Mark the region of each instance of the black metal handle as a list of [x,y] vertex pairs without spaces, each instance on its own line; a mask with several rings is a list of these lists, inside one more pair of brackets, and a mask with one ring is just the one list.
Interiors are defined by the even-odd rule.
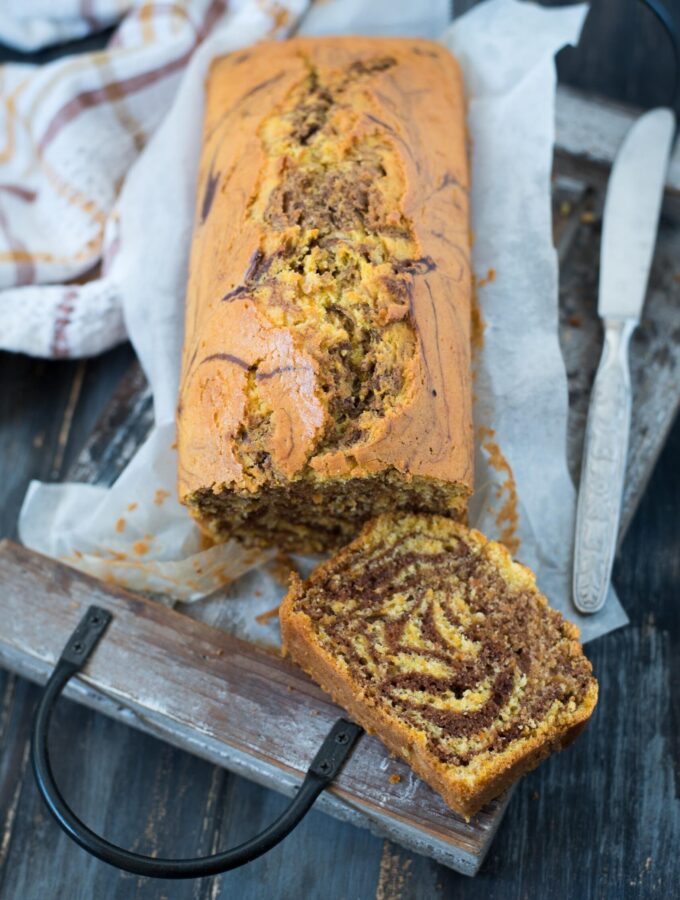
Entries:
[[179,859],[154,858],[132,852],[111,843],[94,832],[78,818],[63,797],[55,781],[49,757],[48,736],[51,717],[55,704],[68,682],[85,664],[111,621],[112,615],[106,610],[92,605],[71,636],[48,682],[37,709],[33,726],[31,754],[32,766],[40,793],[59,826],[83,849],[106,863],[135,874],[150,877],[175,879],[211,876],[239,867],[264,854],[285,838],[310,810],[319,794],[331,783],[343,766],[362,731],[361,727],[341,718],[335,723],[312,762],[300,789],[291,803],[276,821],[258,835],[234,848],[206,857]]

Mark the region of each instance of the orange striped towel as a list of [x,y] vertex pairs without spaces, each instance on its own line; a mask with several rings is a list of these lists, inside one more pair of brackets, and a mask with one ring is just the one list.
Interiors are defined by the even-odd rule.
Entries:
[[269,36],[283,36],[293,26],[306,4],[305,0],[144,0],[4,0],[0,5],[0,41],[27,50],[77,37],[119,22],[105,50],[61,59],[42,66],[11,63],[0,67],[0,347],[46,357],[71,357],[95,354],[123,340],[127,334],[120,281],[111,276],[112,262],[122,248],[116,205],[127,175],[170,108],[184,70],[197,48],[209,36],[220,35],[221,44],[230,50]]

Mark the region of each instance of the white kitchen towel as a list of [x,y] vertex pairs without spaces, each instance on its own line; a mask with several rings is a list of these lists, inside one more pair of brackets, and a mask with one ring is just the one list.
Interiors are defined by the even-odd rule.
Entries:
[[[554,135],[555,52],[566,43],[576,43],[586,11],[585,5],[550,9],[515,0],[489,0],[456,21],[443,38],[461,62],[468,93],[468,125],[471,139],[473,263],[477,278],[478,334],[475,368],[476,489],[471,521],[490,536],[502,539],[519,559],[532,567],[552,603],[580,626],[586,640],[624,624],[626,618],[615,596],[597,617],[581,617],[573,610],[569,590],[575,495],[566,466],[567,384],[558,342],[557,261],[552,241],[550,209],[550,176]],[[195,198],[195,180],[200,149],[204,77],[212,59],[266,32],[266,19],[244,3],[239,23],[227,17],[193,54],[169,111],[126,177],[106,235],[107,245],[120,248],[107,266],[106,278],[122,301],[124,322],[153,389],[156,429],[112,489],[79,485],[31,485],[20,519],[20,535],[26,545],[123,585],[194,603],[194,611],[217,610],[220,623],[251,639],[276,641],[276,622],[256,618],[279,601],[283,587],[263,564],[270,557],[245,553],[234,543],[203,550],[198,531],[177,501],[175,487],[174,412],[178,387],[185,286]],[[408,0],[324,0],[302,21],[300,31],[441,34],[447,3],[414,4]],[[219,588],[217,598],[202,599]]]
[[122,249],[115,205],[126,175],[168,111],[190,58],[206,36],[218,30],[225,47],[232,49],[268,37],[282,37],[294,26],[308,1],[262,2],[255,0],[169,0],[163,3],[114,0],[5,0],[0,5],[0,40],[24,49],[79,36],[121,20],[105,50],[63,58],[45,65],[5,64],[0,69],[0,347],[46,357],[74,357],[99,353],[126,338],[120,286],[108,276],[113,259]]

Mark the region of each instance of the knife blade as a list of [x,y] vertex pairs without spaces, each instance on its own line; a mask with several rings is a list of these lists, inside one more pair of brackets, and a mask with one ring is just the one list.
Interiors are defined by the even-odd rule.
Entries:
[[627,134],[615,159],[606,194],[603,221],[598,307],[605,329],[604,348],[592,390],[586,430],[576,518],[574,550],[573,597],[576,608],[583,613],[595,613],[604,606],[608,592],[617,540],[625,474],[631,407],[631,395],[628,353],[630,337],[638,323],[643,306],[656,237],[667,168],[675,129],[675,116],[670,109],[656,109],[639,118]]
[[599,286],[598,313],[603,318],[632,319],[639,320],[644,300],[656,237],[664,184],[675,124],[674,114],[668,109],[655,109],[642,116],[629,131],[617,154],[608,184],[604,209]]

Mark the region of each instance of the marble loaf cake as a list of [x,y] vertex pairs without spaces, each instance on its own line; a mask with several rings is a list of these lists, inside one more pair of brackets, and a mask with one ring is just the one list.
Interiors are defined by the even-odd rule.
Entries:
[[578,630],[548,606],[529,570],[513,561],[505,547],[446,517],[420,515],[385,515],[368,524],[355,540],[312,574],[305,584],[296,578],[279,611],[285,650],[361,724],[401,757],[458,812],[467,818],[553,751],[562,748],[580,732],[597,702],[597,684],[578,641]]
[[179,493],[203,529],[217,541],[236,535],[248,543],[277,545],[294,550],[321,550],[347,542],[370,516],[389,510],[428,511],[462,519],[472,482],[468,189],[463,92],[458,67],[445,48],[422,40],[351,38],[313,39],[261,44],[216,61],[207,82],[204,134],[188,288],[184,356],[178,412]]

